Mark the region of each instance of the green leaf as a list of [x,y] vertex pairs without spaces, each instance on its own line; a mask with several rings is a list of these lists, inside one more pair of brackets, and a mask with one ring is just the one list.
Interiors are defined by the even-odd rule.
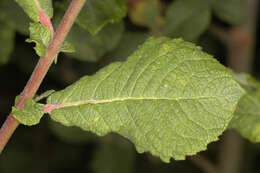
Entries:
[[80,27],[76,25],[74,25],[67,38],[67,40],[71,42],[75,47],[76,50],[75,53],[69,54],[69,56],[80,60],[94,62],[99,60],[104,54],[113,49],[114,49],[119,42],[122,36],[124,28],[123,23],[119,23],[109,24],[100,32],[96,35],[94,36],[92,35],[88,32]]
[[243,19],[245,15],[244,2],[244,0],[213,0],[213,9],[216,15],[221,19],[231,24],[239,24]]
[[148,27],[151,29],[157,29],[157,25],[158,25],[162,22],[162,18],[160,12],[161,8],[161,4],[159,0],[144,0],[142,1],[137,1],[134,3],[133,4],[129,11],[129,16],[134,24],[135,24]]
[[[30,43],[32,42],[36,43],[35,47],[34,48],[36,52],[39,56],[45,56],[46,49],[51,39],[51,33],[47,26],[42,25],[39,23],[30,23],[29,32],[30,30],[30,38],[25,41]],[[61,47],[60,51],[65,52],[74,52],[75,50],[75,48],[69,43],[65,41]]]
[[39,56],[45,56],[46,47],[47,47],[50,40],[51,39],[51,35],[50,31],[47,26],[42,25],[39,23],[30,23],[29,32],[30,30],[30,38],[25,40],[27,41],[25,42],[32,42],[36,43],[35,47],[34,48],[36,52]]
[[[125,17],[127,13],[126,0],[87,0],[80,13],[78,17],[77,18],[76,23],[80,25],[83,28],[87,30],[93,35],[97,34],[105,25],[109,23],[113,23],[119,21],[124,17]],[[67,3],[61,2],[63,3],[56,3],[56,5],[64,10],[67,8],[70,1],[66,0]]]
[[41,118],[44,114],[43,110],[44,106],[43,104],[37,103],[31,99],[26,99],[25,101],[25,105],[23,110],[20,109],[13,106],[12,109],[12,113],[15,118],[21,123],[25,125],[26,125],[30,126],[35,125],[39,123]]
[[39,11],[42,10],[48,17],[52,18],[53,15],[52,0],[15,0],[23,9],[27,14],[30,18],[36,22],[38,22],[40,17]]
[[162,30],[165,35],[172,37],[182,37],[186,40],[194,40],[198,38],[208,27],[210,23],[211,17],[210,5],[208,1],[209,0],[175,0],[168,8],[166,14],[166,21],[164,25]]
[[[37,102],[45,98],[46,98],[55,92],[55,90],[49,90],[45,92],[38,96],[37,96],[33,99],[36,103]],[[18,98],[19,97],[15,98],[18,99]]]
[[99,71],[96,75],[84,77],[74,84],[61,91],[53,93],[47,100],[48,104],[58,104],[59,109],[52,110],[50,118],[67,126],[74,125],[103,136],[110,132],[116,132],[129,139],[135,144],[138,152],[150,151],[153,155],[160,156],[161,159],[168,162],[171,156],[178,160],[183,159],[188,155],[192,155],[202,150],[206,149],[207,144],[218,139],[218,137],[226,128],[231,118],[237,103],[240,98],[244,93],[242,88],[234,81],[232,76],[228,70],[220,64],[211,56],[201,51],[201,48],[180,39],[170,40],[166,38],[151,38],[123,63],[114,63]]
[[[10,25],[21,34],[28,35],[28,26],[30,19],[18,5],[15,1],[11,0],[1,0],[0,3],[0,20]],[[13,10],[10,10],[11,9]]]
[[97,147],[93,154],[94,155],[92,161],[91,166],[94,172],[97,173],[131,173],[135,171],[133,171],[134,165],[134,160],[135,154],[132,145],[128,142],[124,140],[117,137],[117,136],[110,135],[106,137],[105,137]]
[[9,24],[5,23],[0,21],[0,46],[0,65],[5,64],[9,61],[10,57],[14,47],[15,31]]
[[233,128],[239,132],[242,136],[246,138],[252,142],[260,142],[260,82],[256,80],[249,75],[244,73],[233,73],[234,76],[237,81],[245,88],[247,93],[243,96],[239,102],[233,118],[228,127]]

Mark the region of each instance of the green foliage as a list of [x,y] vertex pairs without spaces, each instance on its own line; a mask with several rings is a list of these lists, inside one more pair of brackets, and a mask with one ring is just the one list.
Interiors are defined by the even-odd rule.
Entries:
[[206,145],[210,142],[217,140],[217,137],[224,131],[232,117],[232,114],[239,99],[242,95],[243,91],[233,79],[228,70],[217,62],[214,58],[201,51],[201,48],[195,46],[180,39],[174,40],[169,40],[165,38],[156,39],[151,38],[142,46],[124,63],[115,63],[110,65],[91,77],[85,77],[64,90],[55,93],[50,96],[47,101],[48,104],[57,104],[63,107],[52,111],[50,117],[55,120],[67,126],[74,125],[93,132],[99,135],[105,135],[110,132],[116,132],[131,140],[135,145],[139,153],[149,151],[154,155],[160,156],[164,161],[168,162],[171,156],[178,160],[184,159],[186,155],[191,155],[206,149]]
[[232,120],[229,126],[230,128],[234,128],[235,129],[244,137],[248,139],[252,142],[260,142],[260,113],[259,115],[260,109],[260,82],[251,77],[250,75],[242,73],[235,73],[233,74],[237,81],[246,89],[247,93],[241,99],[238,104],[236,111]]
[[197,38],[206,30],[210,23],[211,18],[211,14],[210,5],[208,0],[175,0],[168,8],[166,14],[166,21],[163,29],[163,33],[168,36],[175,37],[182,37],[186,40],[193,40]]
[[162,22],[162,18],[160,13],[161,9],[161,5],[159,0],[144,0],[140,1],[136,1],[136,3],[134,3],[134,7],[132,7],[129,11],[129,16],[133,22],[137,25],[146,26],[152,30],[156,30],[158,25]]
[[13,50],[14,40],[15,32],[12,26],[10,26],[10,25],[0,21],[0,26],[1,24],[0,31],[0,44],[3,46],[0,46],[0,65],[5,64],[7,63]]
[[37,124],[41,121],[40,120],[44,113],[43,111],[44,105],[42,104],[37,103],[31,99],[26,99],[25,101],[25,105],[23,110],[20,109],[15,107],[12,107],[12,113],[15,118],[21,123],[29,126]]
[[106,52],[110,51],[115,48],[115,47],[119,42],[122,36],[123,31],[124,27],[122,22],[118,22],[120,23],[109,24],[102,29],[99,33],[93,36],[87,31],[83,29],[77,25],[74,25],[67,38],[73,45],[75,45],[76,52],[72,54],[69,55],[69,56],[80,60],[94,62],[99,60]]
[[52,18],[53,15],[52,0],[15,0],[24,10],[30,18],[36,22],[38,22],[40,17],[39,11],[42,10],[45,14],[51,18]]
[[[29,26],[30,34],[30,38],[25,40],[27,41],[25,42],[32,42],[36,43],[35,47],[34,48],[36,52],[39,56],[45,56],[46,49],[51,39],[51,33],[47,26],[42,25],[39,23],[30,23],[30,28]],[[75,50],[75,48],[69,43],[65,41],[62,46],[60,50],[62,52],[74,52]]]
[[245,14],[244,3],[245,3],[244,0],[213,0],[213,9],[216,15],[221,19],[231,24],[239,24],[242,20],[243,19]]
[[233,24],[237,24],[243,20],[245,8],[244,10],[244,5],[243,0],[227,0],[229,1],[223,0],[174,0],[167,9],[165,22],[162,28],[162,33],[168,36],[173,37],[182,37],[186,40],[192,41],[197,39],[208,27],[211,21],[211,17],[213,12],[222,20],[228,23]]
[[[0,3],[0,21],[5,23],[11,26],[20,33],[26,35],[28,34],[28,25],[30,20],[29,19],[24,12],[18,5],[15,1],[11,0],[1,0]],[[3,26],[2,24],[1,26]],[[13,10],[10,10],[11,9]]]
[[[93,35],[97,34],[106,24],[120,21],[126,15],[127,11],[126,4],[126,0],[87,0],[76,21],[76,23],[80,25],[83,28],[87,30]],[[67,8],[68,4],[70,1],[67,0],[66,3],[62,2],[63,3],[56,3],[58,4],[56,5],[65,10]]]

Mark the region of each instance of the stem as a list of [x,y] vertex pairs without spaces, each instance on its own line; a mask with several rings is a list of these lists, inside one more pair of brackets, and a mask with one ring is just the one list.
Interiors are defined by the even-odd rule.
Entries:
[[[233,27],[229,33],[230,37],[230,41],[228,43],[228,66],[235,70],[235,71],[246,72],[250,73],[252,70],[252,64],[254,56],[255,40],[256,19],[257,14],[258,0],[246,0],[245,3],[246,14],[245,18],[243,22],[240,26]],[[243,151],[244,141],[238,133],[234,131],[227,131],[222,138],[222,142],[220,146],[219,159],[219,173],[236,173],[243,172],[241,168],[242,168],[243,158]]]
[[[19,98],[18,102],[15,106],[18,108],[23,109],[26,97],[27,98],[32,98],[35,94],[39,87],[41,83],[52,63],[55,57],[58,53],[61,46],[65,38],[72,26],[76,18],[85,2],[85,0],[72,0],[72,1],[59,26],[53,38],[48,46],[46,50],[46,55],[45,57],[41,57],[31,76]],[[19,124],[18,120],[15,119],[12,114],[10,114],[0,130],[0,153],[1,153],[9,139]]]
[[188,160],[192,162],[197,166],[202,169],[205,173],[218,173],[218,171],[214,164],[211,163],[208,159],[203,156],[199,154],[198,154],[194,156],[187,157]]

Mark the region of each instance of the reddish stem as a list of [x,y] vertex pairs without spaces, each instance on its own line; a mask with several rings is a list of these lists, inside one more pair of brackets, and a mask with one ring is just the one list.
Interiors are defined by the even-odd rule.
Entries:
[[[57,31],[46,50],[46,56],[41,58],[40,59],[31,76],[22,93],[21,94],[17,103],[15,106],[21,109],[23,109],[26,97],[27,98],[31,98],[34,96],[40,85],[55,57],[58,53],[61,46],[65,38],[72,26],[77,16],[85,2],[85,0],[72,0],[72,1],[57,30]],[[12,114],[10,114],[0,130],[0,153],[1,153],[9,139],[19,124],[19,122],[14,118]]]

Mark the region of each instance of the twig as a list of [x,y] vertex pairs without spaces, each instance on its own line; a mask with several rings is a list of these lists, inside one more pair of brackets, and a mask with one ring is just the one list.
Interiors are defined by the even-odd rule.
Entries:
[[[46,50],[46,56],[41,58],[40,59],[23,91],[21,94],[17,103],[15,106],[21,109],[23,109],[26,97],[27,98],[31,98],[34,96],[40,85],[47,72],[55,57],[58,53],[61,46],[65,38],[72,26],[77,16],[85,2],[85,0],[72,0],[72,1],[58,28],[57,31],[54,36]],[[1,153],[9,139],[12,135],[16,128],[18,127],[19,123],[13,116],[14,115],[10,114],[0,130],[0,153]]]
[[188,160],[192,162],[198,167],[202,169],[205,173],[218,173],[218,171],[216,167],[206,158],[203,156],[199,154],[198,154],[194,156],[187,157]]

